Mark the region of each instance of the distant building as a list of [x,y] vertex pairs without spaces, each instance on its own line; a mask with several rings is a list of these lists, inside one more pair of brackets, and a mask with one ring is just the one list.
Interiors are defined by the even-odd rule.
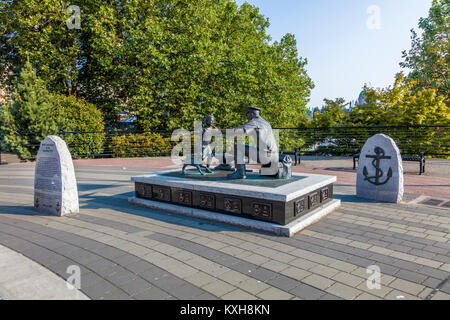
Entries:
[[359,95],[357,99],[354,101],[350,101],[349,106],[349,111],[351,111],[351,110],[359,105],[362,105],[367,103],[366,101],[366,97],[363,89]]
[[357,101],[357,105],[362,105],[367,103],[365,99],[366,95],[365,97],[364,89],[360,94]]

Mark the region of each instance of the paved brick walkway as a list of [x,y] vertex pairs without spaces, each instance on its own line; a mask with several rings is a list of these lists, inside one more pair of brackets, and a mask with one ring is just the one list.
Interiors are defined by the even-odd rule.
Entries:
[[[148,169],[96,166],[76,166],[76,173],[80,197],[81,214],[59,217],[36,214],[32,209],[34,167],[29,165],[0,166],[0,244],[22,254],[63,278],[70,277],[66,272],[68,265],[78,265],[81,269],[81,291],[91,299],[369,299],[450,299],[450,208],[421,205],[422,198],[408,194],[405,203],[398,205],[363,201],[354,197],[354,186],[342,184],[335,186],[336,197],[343,201],[341,208],[292,238],[277,237],[220,224],[129,206],[126,198],[134,193],[129,177],[156,170]],[[368,277],[367,266],[377,265],[381,271],[381,289],[368,289],[366,282]]]
[[7,300],[28,300],[32,299],[47,300],[88,300],[86,296],[74,287],[68,288],[66,281],[41,265],[15,251],[0,245],[0,298]]

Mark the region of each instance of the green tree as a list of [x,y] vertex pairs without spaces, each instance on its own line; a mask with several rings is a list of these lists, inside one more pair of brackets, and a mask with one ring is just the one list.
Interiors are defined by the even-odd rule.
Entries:
[[[358,126],[427,126],[450,125],[450,109],[445,102],[445,97],[438,95],[437,89],[421,89],[417,91],[414,87],[415,82],[406,80],[403,73],[399,73],[392,87],[381,89],[365,88],[366,104],[355,107],[349,114],[349,121],[351,125]],[[411,127],[407,129],[403,128],[396,129],[387,129],[385,133],[392,137],[397,143],[402,152],[418,153],[419,151],[429,153],[448,153],[448,146],[450,142],[450,138],[446,132],[433,128],[421,128]],[[358,132],[360,141],[364,141],[369,137],[370,133],[359,130]]]
[[439,95],[445,97],[447,104],[450,103],[449,97],[450,87],[449,67],[450,63],[450,0],[433,0],[428,17],[419,19],[419,27],[422,31],[422,35],[419,37],[413,28],[411,38],[412,42],[411,49],[403,52],[404,61],[400,63],[401,66],[411,70],[408,76],[408,80],[413,80],[414,88],[416,91],[422,89],[436,89]]
[[206,114],[216,115],[218,127],[235,126],[245,120],[245,105],[252,104],[262,108],[265,116],[276,126],[294,126],[304,120],[309,94],[314,85],[305,70],[307,60],[299,57],[294,36],[288,34],[279,41],[272,43],[267,31],[269,23],[259,12],[257,8],[246,3],[240,6],[230,0],[130,0],[112,1],[78,0],[77,4],[81,9],[81,30],[69,30],[66,26],[68,1],[48,0],[0,1],[0,65],[9,64],[14,71],[20,70],[28,56],[36,69],[38,76],[45,80],[50,92],[81,97],[101,109],[106,120],[115,120],[120,109],[137,112],[139,127],[143,129],[172,129],[180,127],[192,127],[192,122]]
[[351,143],[352,141],[352,137],[348,138],[347,135],[343,135],[341,129],[333,128],[347,125],[348,113],[346,108],[348,104],[344,98],[335,98],[334,100],[330,99],[324,99],[324,107],[320,109],[317,108],[313,114],[312,126],[321,128],[310,133],[310,137],[307,141],[307,145],[311,146],[318,143],[330,143],[329,147],[320,147],[321,151],[325,154],[334,154],[347,153],[354,148]]
[[347,112],[346,108],[347,104],[344,98],[337,98],[334,100],[328,99],[324,99],[325,106],[319,111],[314,112],[313,117],[312,123],[314,127],[333,127],[342,126],[346,124],[347,116]]
[[52,120],[56,123],[61,136],[67,144],[72,156],[97,154],[102,153],[103,149],[105,135],[104,132],[104,120],[101,112],[92,104],[86,102],[82,99],[74,96],[69,96],[54,94],[50,100],[53,109]]
[[448,125],[450,122],[450,108],[444,103],[445,97],[438,95],[437,89],[422,89],[418,91],[413,90],[415,83],[407,80],[402,72],[397,75],[393,86],[383,89],[365,88],[365,92],[367,103],[353,108],[349,115],[349,120],[353,125],[360,126],[385,126],[389,125],[393,126],[406,125]]
[[[66,23],[70,15],[67,11],[70,1],[50,0],[9,0],[0,2],[0,66],[2,66],[3,75],[7,77],[8,84],[12,84],[14,77],[23,69],[28,58],[36,71],[38,76],[45,81],[49,90],[53,93],[76,94],[78,89],[78,70],[82,57],[82,45],[79,39],[80,30],[75,29],[71,30],[67,28]],[[79,0],[80,6],[85,0]]]
[[2,134],[1,144],[3,149],[17,153],[21,159],[26,159],[36,154],[41,141],[48,135],[57,132],[57,126],[55,122],[52,118],[53,108],[50,102],[50,95],[43,80],[37,77],[36,73],[29,61],[27,61],[15,85],[15,89],[12,94],[11,101],[2,107],[0,122]]
[[113,105],[126,104],[130,110],[137,112],[140,127],[146,129],[172,129],[182,126],[192,127],[193,120],[200,119],[203,114],[212,114],[216,116],[218,126],[224,127],[237,125],[245,119],[245,104],[261,106],[270,119],[273,111],[272,119],[274,126],[294,124],[302,118],[312,84],[304,68],[306,60],[299,58],[294,37],[288,34],[279,42],[269,45],[270,38],[266,33],[269,21],[259,14],[258,9],[245,3],[240,8],[232,1],[225,0],[213,1],[206,0],[192,1],[136,1],[127,7],[115,6],[102,7],[98,14],[92,18],[92,35],[88,50],[93,60],[102,62],[85,75],[90,81],[90,96],[99,94],[97,88],[108,84],[108,90],[100,92],[101,100],[114,99]]

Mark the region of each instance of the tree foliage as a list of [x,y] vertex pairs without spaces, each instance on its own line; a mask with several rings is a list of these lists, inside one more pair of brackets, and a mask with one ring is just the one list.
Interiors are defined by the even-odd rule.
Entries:
[[403,73],[399,73],[396,78],[393,86],[381,89],[367,88],[365,90],[366,99],[368,103],[355,107],[349,114],[349,123],[356,126],[365,126],[369,125],[378,126],[421,125],[448,125],[450,122],[450,108],[444,103],[445,97],[438,95],[437,89],[421,89],[418,91],[413,90],[415,82],[406,80]]
[[[81,97],[99,107],[107,120],[114,120],[119,110],[136,111],[140,129],[172,129],[180,127],[192,127],[193,120],[201,119],[204,114],[214,114],[220,127],[235,126],[245,120],[245,105],[251,104],[262,108],[264,116],[275,126],[295,126],[304,119],[309,95],[313,85],[305,70],[306,59],[299,57],[294,36],[287,33],[280,41],[272,43],[267,31],[269,23],[254,6],[245,3],[239,7],[232,0],[109,0],[104,1],[86,0],[76,1],[81,9],[81,29],[68,30],[66,26],[68,1],[52,0],[0,1],[0,65],[10,65],[15,74],[23,67],[25,60],[29,59],[51,92]],[[9,82],[15,75],[8,75]]]
[[411,30],[412,34],[411,39],[412,40],[411,49],[403,52],[404,61],[399,64],[403,67],[411,70],[408,76],[408,80],[413,80],[415,90],[426,89],[436,89],[439,95],[445,96],[445,98],[448,105],[450,102],[449,98],[450,86],[449,68],[450,62],[450,0],[433,0],[428,17],[419,19],[419,27],[422,31],[422,35],[419,37],[415,30]]
[[21,159],[27,159],[36,155],[41,141],[48,135],[60,132],[85,131],[91,132],[96,131],[100,133],[75,136],[71,134],[63,137],[74,155],[83,154],[100,153],[103,147],[104,127],[102,114],[95,106],[75,97],[49,93],[45,82],[37,76],[32,64],[27,60],[24,69],[20,72],[10,101],[2,107],[0,117],[0,138],[2,150],[12,151],[18,154]]
[[49,93],[43,80],[37,77],[36,73],[33,69],[31,64],[28,60],[15,85],[15,90],[13,91],[11,101],[2,107],[0,118],[0,125],[2,149],[14,152],[18,154],[20,158],[25,159],[36,154],[40,143],[47,135],[57,133],[57,125],[51,116],[53,111]]
[[340,126],[345,124],[347,119],[347,112],[346,108],[347,104],[344,98],[337,98],[333,100],[329,99],[324,99],[325,106],[320,110],[316,110],[313,114],[313,118],[312,125],[315,127],[333,127]]
[[[450,142],[450,137],[443,131],[425,126],[429,126],[450,125],[450,109],[445,102],[445,97],[438,95],[437,89],[415,89],[415,81],[405,79],[403,73],[399,73],[392,87],[382,89],[366,88],[365,93],[367,103],[356,107],[349,113],[348,124],[354,126],[406,126],[402,128],[382,129],[397,142],[402,152],[416,154],[421,151],[430,154],[439,154],[448,153],[448,146]],[[364,135],[363,130],[359,133]],[[414,126],[424,126],[419,128]]]
[[325,154],[349,154],[355,149],[359,150],[367,139],[374,134],[374,130],[367,127],[377,127],[376,131],[384,133],[392,137],[397,143],[403,153],[417,154],[419,152],[424,152],[430,154],[447,154],[450,138],[445,131],[431,126],[450,125],[450,109],[445,102],[445,97],[439,94],[438,89],[424,88],[418,89],[416,80],[405,77],[403,73],[398,73],[392,86],[379,89],[367,86],[363,87],[366,103],[358,105],[350,110],[346,109],[345,99],[339,98],[333,100],[325,99],[325,107],[315,110],[312,124],[317,130],[310,131],[304,140],[304,148],[321,145],[316,151]]
[[84,155],[98,154],[102,153],[103,149],[105,135],[104,130],[104,120],[101,112],[92,104],[85,102],[83,99],[72,96],[68,96],[57,94],[52,94],[50,101],[53,109],[52,118],[57,125],[58,131],[63,135],[62,137],[68,145],[70,151],[73,156]]
[[39,77],[46,82],[48,90],[53,93],[62,93],[67,94],[76,93],[78,78],[77,65],[81,57],[81,44],[79,40],[79,30],[68,30],[66,22],[70,15],[66,10],[69,5],[69,1],[43,0],[8,0],[0,2],[0,59],[1,73],[7,77],[7,84],[11,84],[23,68],[28,58],[35,69]]

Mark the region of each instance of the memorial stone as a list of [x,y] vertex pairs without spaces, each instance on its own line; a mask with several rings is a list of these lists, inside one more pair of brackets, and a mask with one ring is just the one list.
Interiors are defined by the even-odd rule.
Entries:
[[37,157],[35,170],[34,193],[34,210],[44,213],[61,216],[71,213],[79,213],[79,203],[77,186],[72,159],[70,153],[64,140],[57,136],[48,136],[41,142]]
[[402,199],[404,190],[403,179],[403,173],[402,160],[399,149],[393,139],[383,134],[378,134],[368,139],[361,151],[360,155],[357,175],[356,192],[358,197],[362,198],[384,202],[399,203]]

